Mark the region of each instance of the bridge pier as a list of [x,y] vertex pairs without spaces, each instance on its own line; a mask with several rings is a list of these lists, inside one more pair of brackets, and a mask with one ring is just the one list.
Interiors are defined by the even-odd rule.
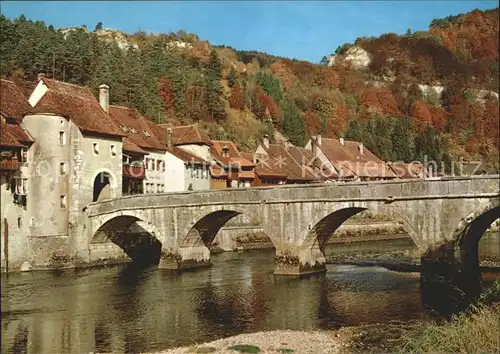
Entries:
[[475,298],[480,294],[482,287],[482,278],[478,260],[474,258],[474,250],[472,250],[472,255],[462,250],[457,250],[453,241],[450,241],[436,248],[429,249],[421,258],[421,283],[422,299],[425,304],[445,315],[451,314],[464,309],[470,304],[471,300]]
[[157,268],[175,270],[199,268],[211,266],[210,257],[210,250],[204,246],[200,246],[196,247],[186,247],[180,248],[176,251],[161,250],[160,261]]
[[326,259],[323,254],[319,249],[296,249],[290,246],[284,250],[276,248],[275,264],[275,268],[274,275],[299,276],[326,272]]

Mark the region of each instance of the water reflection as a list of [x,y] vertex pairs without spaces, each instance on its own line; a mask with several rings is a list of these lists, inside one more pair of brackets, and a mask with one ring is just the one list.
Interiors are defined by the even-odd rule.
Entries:
[[225,253],[213,256],[213,268],[179,274],[152,268],[140,268],[132,264],[117,267],[74,271],[65,271],[62,275],[46,272],[3,275],[2,280],[2,347],[11,352],[48,353],[83,352],[131,352],[152,351],[210,340],[245,332],[279,329],[329,329],[341,326],[417,318],[424,318],[428,316],[421,304],[419,274],[390,272],[381,268],[346,266],[330,266],[326,275],[313,276],[302,279],[275,277],[272,273],[274,265],[274,250],[242,253]]

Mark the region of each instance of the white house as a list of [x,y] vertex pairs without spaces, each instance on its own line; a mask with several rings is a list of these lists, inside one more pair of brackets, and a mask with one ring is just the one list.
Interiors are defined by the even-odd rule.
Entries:
[[89,242],[81,239],[82,232],[80,218],[85,207],[91,202],[122,196],[122,139],[124,135],[108,114],[109,106],[109,88],[105,85],[100,86],[100,100],[96,99],[89,88],[53,80],[41,78],[29,99],[33,111],[24,117],[23,124],[34,139],[32,160],[34,172],[30,178],[30,193],[32,198],[30,217],[30,225],[31,241],[41,245],[33,249],[54,249],[52,257],[46,252],[32,255],[33,262],[46,264],[58,258],[59,254],[77,257],[88,257],[88,254],[77,255],[71,250],[84,249],[76,244]]
[[[145,170],[145,174],[140,174],[134,179],[127,176],[125,180],[129,185],[135,183],[135,181],[141,181],[142,185],[142,189],[136,189],[135,193],[160,193],[165,192],[166,180],[166,146],[157,136],[155,132],[158,128],[155,124],[142,116],[137,110],[127,107],[111,105],[110,108],[110,115],[115,122],[126,135],[124,142],[124,153],[129,156],[125,157],[138,163],[138,166],[143,165]],[[124,167],[124,174],[132,167],[132,161]]]

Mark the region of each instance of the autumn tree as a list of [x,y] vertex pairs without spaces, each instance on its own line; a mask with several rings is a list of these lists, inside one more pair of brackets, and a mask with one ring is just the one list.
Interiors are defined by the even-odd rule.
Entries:
[[410,110],[410,114],[413,119],[415,129],[420,132],[428,130],[427,128],[432,126],[432,115],[429,109],[423,100],[418,100],[411,106]]
[[245,108],[245,96],[243,91],[238,85],[232,87],[231,92],[229,99],[229,103],[231,108],[242,110]]

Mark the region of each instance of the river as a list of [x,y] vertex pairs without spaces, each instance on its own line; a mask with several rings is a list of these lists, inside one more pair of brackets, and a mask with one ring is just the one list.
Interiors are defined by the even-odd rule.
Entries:
[[153,351],[212,340],[245,332],[280,329],[304,330],[340,328],[340,326],[365,324],[395,320],[428,319],[430,314],[421,302],[419,274],[394,272],[378,267],[364,267],[341,265],[329,265],[326,274],[299,279],[273,276],[274,250],[220,253],[212,256],[213,267],[179,274],[153,268],[140,269],[132,264],[111,267],[51,272],[37,272],[2,275],[2,352],[56,353],[129,352]]

